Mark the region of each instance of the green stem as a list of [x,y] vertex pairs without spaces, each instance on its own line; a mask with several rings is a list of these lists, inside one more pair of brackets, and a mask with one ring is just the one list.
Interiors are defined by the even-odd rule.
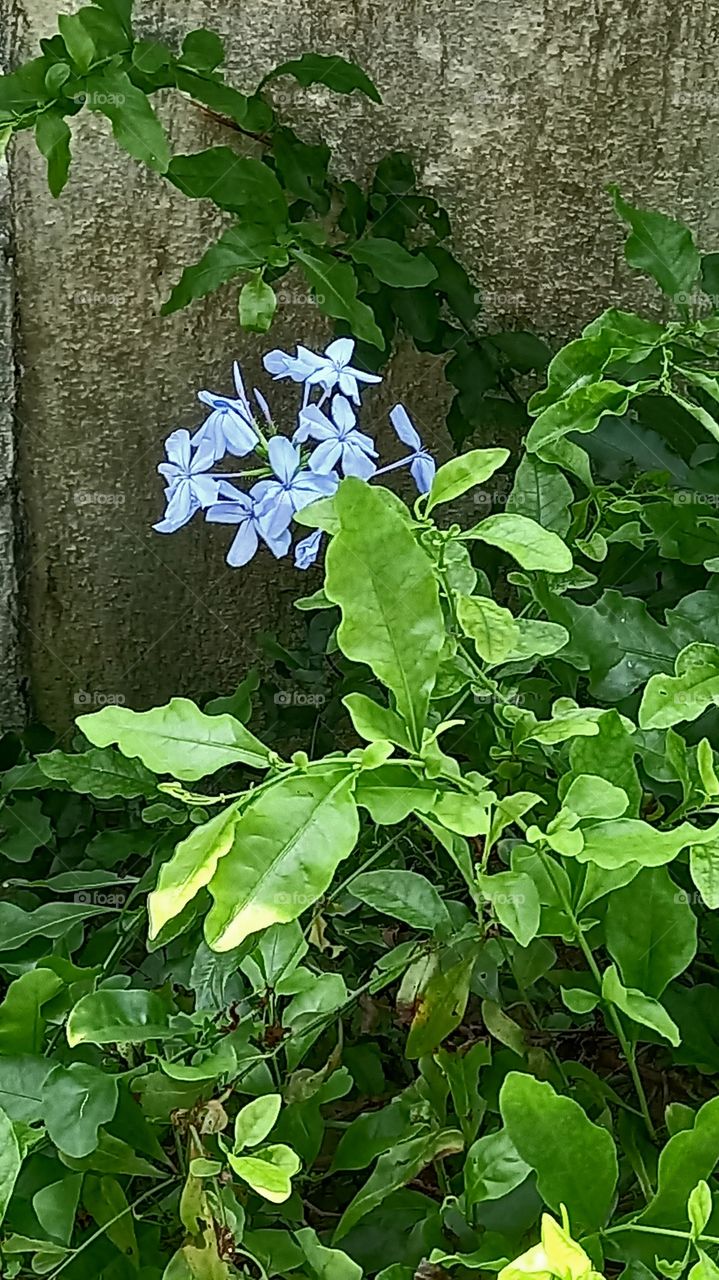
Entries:
[[[606,1018],[611,1024],[619,1042],[630,1072],[641,1110],[642,1117],[650,1137],[655,1140],[656,1134],[649,1110],[645,1092],[636,1064],[634,1051],[625,1033],[616,1010],[610,1003],[602,1002]],[[561,881],[554,873],[554,864],[542,849],[538,847],[538,854],[552,882],[572,925],[576,942],[582,951],[597,985],[600,994],[602,989],[602,976],[590,946],[575,914],[570,900]]]
[[[630,1231],[679,1239],[693,1242],[694,1238],[690,1232],[684,1232],[679,1230],[659,1228],[649,1226],[637,1225],[629,1223],[605,1229],[600,1233],[605,1236],[609,1236],[619,1233]],[[695,1243],[705,1243],[719,1245],[719,1237],[710,1236],[702,1234]]]

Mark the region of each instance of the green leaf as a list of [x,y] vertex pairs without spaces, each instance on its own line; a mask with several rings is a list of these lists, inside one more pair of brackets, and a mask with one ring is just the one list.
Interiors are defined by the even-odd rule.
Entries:
[[527,947],[539,930],[541,914],[540,901],[536,886],[528,874],[517,871],[506,871],[488,875],[478,874],[477,881],[481,891],[491,904],[498,920],[523,947]]
[[271,327],[277,305],[277,299],[273,288],[264,281],[262,272],[258,271],[242,288],[239,299],[239,319],[242,327],[257,333],[266,333]]
[[406,972],[397,997],[398,1008],[408,1007],[413,1015],[405,1049],[405,1056],[414,1060],[432,1052],[461,1024],[467,1006],[472,975],[476,961],[476,942],[472,941],[443,948],[415,962]]
[[85,84],[88,108],[106,116],[111,122],[113,134],[118,144],[132,156],[160,174],[167,173],[171,155],[170,146],[163,127],[155,114],[146,94],[135,86],[125,72],[113,66],[108,66],[100,73],[95,73],[87,77]]
[[505,510],[509,514],[517,514],[534,520],[544,528],[563,536],[568,532],[571,521],[570,507],[574,499],[572,488],[563,472],[557,467],[544,462],[535,454],[525,452],[515,473],[513,487],[506,504]]
[[61,1180],[40,1188],[32,1197],[32,1207],[44,1231],[50,1236],[66,1245],[70,1244],[83,1178],[81,1174],[67,1174]]
[[368,237],[350,247],[348,251],[353,260],[370,268],[377,279],[390,286],[402,288],[424,287],[437,278],[437,270],[422,253],[415,254],[411,253],[395,240],[378,237]]
[[225,51],[222,41],[215,32],[200,28],[189,32],[183,40],[181,58],[183,64],[199,71],[211,71],[225,60]]
[[149,938],[156,938],[165,924],[177,916],[202,888],[207,885],[215,873],[219,860],[227,854],[233,846],[238,820],[238,805],[231,805],[205,823],[195,827],[187,837],[177,845],[173,857],[160,868],[157,886],[148,898]]
[[246,727],[229,715],[207,716],[189,699],[173,698],[167,705],[144,712],[135,712],[120,706],[105,707],[101,711],[78,717],[77,726],[94,745],[102,747],[116,744],[124,755],[139,758],[154,773],[167,773],[182,780],[195,781],[228,765],[241,763],[257,769],[267,768],[269,751]]
[[426,513],[429,514],[436,506],[453,500],[477,485],[484,483],[500,468],[505,464],[510,455],[508,450],[500,448],[472,450],[453,459],[446,463],[436,472],[426,503]]
[[352,852],[358,836],[358,815],[352,791],[354,780],[343,771],[331,771],[282,779],[244,810],[237,824],[235,842],[231,851],[222,858],[208,888],[215,901],[205,921],[206,942],[216,951],[229,951],[247,936],[274,923],[289,922],[300,916],[328,889],[338,864]]
[[525,445],[529,454],[538,454],[541,459],[549,463],[562,460],[556,449],[570,432],[588,433],[593,431],[605,415],[621,416],[626,413],[630,403],[635,397],[654,387],[654,383],[638,383],[628,387],[608,379],[577,386],[571,390],[561,399],[551,404],[539,415],[527,434]]
[[52,825],[43,812],[41,801],[34,797],[21,797],[0,808],[0,852],[12,861],[21,863],[29,861],[37,849],[49,844],[52,840]]
[[400,920],[414,928],[432,931],[451,929],[452,923],[448,910],[434,885],[421,874],[405,870],[390,869],[361,873],[353,878],[348,887],[351,894],[375,909]]
[[419,748],[428,712],[429,700],[437,675],[444,638],[444,627],[436,582],[430,560],[416,542],[404,510],[393,496],[354,477],[342,481],[334,500],[341,528],[328,547],[325,591],[328,597],[341,607],[342,617],[337,636],[341,649],[350,660],[366,663],[395,696],[398,710],[407,723],[412,744]]
[[531,1168],[519,1155],[510,1139],[506,1129],[501,1129],[478,1139],[468,1150],[464,1171],[464,1185],[468,1207],[503,1198],[521,1184],[531,1174]]
[[607,1130],[591,1122],[580,1105],[572,1099],[557,1094],[550,1084],[516,1072],[509,1072],[500,1092],[500,1109],[509,1136],[519,1155],[537,1173],[537,1189],[547,1205],[558,1213],[561,1204],[566,1206],[575,1234],[600,1229],[606,1222],[612,1209],[618,1175],[617,1157],[613,1139]]
[[42,1088],[45,1078],[53,1068],[53,1064],[47,1059],[36,1055],[24,1054],[17,1055],[5,1053],[4,1049],[0,1056],[0,1106],[12,1120],[30,1124],[42,1119]]
[[235,1173],[250,1185],[259,1195],[273,1203],[284,1203],[292,1193],[291,1177],[299,1170],[301,1162],[298,1156],[287,1146],[280,1144],[265,1148],[254,1156],[238,1156],[228,1152],[228,1160]]
[[715,840],[703,845],[690,848],[690,868],[692,879],[704,902],[712,910],[719,909],[719,840]]
[[662,831],[639,819],[622,818],[598,823],[583,832],[584,844],[576,859],[581,863],[592,862],[609,870],[625,866],[632,862],[648,867],[658,867],[670,862],[685,848],[693,844],[705,843],[711,837],[707,832],[703,833],[688,823],[683,823],[673,830]]
[[90,1065],[75,1062],[66,1067],[58,1063],[46,1078],[42,1092],[43,1117],[50,1138],[63,1153],[75,1158],[82,1158],[91,1154],[97,1148],[99,1127],[111,1121],[117,1108],[118,1090],[116,1078]]
[[268,1094],[253,1100],[240,1109],[235,1121],[234,1132],[234,1152],[238,1153],[246,1147],[255,1147],[266,1138],[276,1123],[281,1109],[282,1099],[279,1094]]
[[265,76],[261,86],[282,75],[291,75],[303,88],[319,83],[336,92],[348,94],[358,89],[376,103],[381,103],[381,97],[376,87],[364,71],[355,64],[338,55],[322,55],[308,52],[298,59],[288,61],[276,67]]
[[451,1155],[463,1150],[464,1144],[462,1136],[457,1130],[450,1129],[421,1136],[396,1144],[392,1150],[380,1156],[374,1171],[344,1212],[333,1237],[334,1242],[340,1240],[360,1221],[395,1191],[412,1181],[424,1168],[441,1155]]
[[719,1098],[713,1098],[702,1106],[696,1114],[693,1125],[674,1134],[660,1153],[657,1177],[657,1192],[647,1207],[635,1221],[640,1225],[658,1225],[670,1222],[678,1229],[689,1223],[687,1204],[690,1195],[699,1180],[710,1178],[719,1159]]
[[563,806],[582,818],[603,818],[608,819],[622,817],[628,806],[628,797],[622,789],[600,777],[586,774],[580,774],[573,778],[563,798]]
[[61,110],[53,108],[42,112],[38,115],[35,128],[35,138],[39,151],[47,161],[47,174],[50,191],[55,198],[59,197],[68,179],[71,156],[70,144],[71,140],[71,132]]
[[362,693],[352,693],[341,699],[349,712],[354,727],[359,736],[370,742],[386,740],[406,749],[411,749],[405,725],[400,716],[389,708],[382,706]]
[[36,937],[59,938],[70,932],[74,925],[86,919],[112,913],[110,909],[93,904],[59,902],[51,902],[28,912],[12,903],[0,901],[0,951],[16,950]]
[[679,1029],[659,1002],[636,989],[624,987],[619,978],[616,968],[613,964],[605,970],[602,980],[602,999],[613,1004],[630,1019],[651,1029],[667,1039],[675,1048],[682,1042]]
[[654,997],[660,997],[668,984],[686,970],[697,952],[697,923],[695,914],[664,867],[643,870],[627,885],[614,891],[609,897],[605,926],[607,950],[619,967],[624,983]]
[[352,332],[358,339],[384,350],[385,340],[376,322],[371,308],[357,298],[358,282],[354,270],[349,264],[318,251],[312,254],[304,250],[296,248],[291,251],[293,257],[298,261],[322,311],[329,316],[346,321]]
[[510,611],[497,603],[489,597],[460,595],[456,601],[457,617],[462,630],[473,640],[478,654],[482,660],[492,665],[504,663],[519,643],[520,632]]
[[93,3],[102,9],[116,19],[131,38],[132,36],[132,26],[131,19],[133,0],[93,0]]
[[244,221],[239,225],[230,227],[217,242],[209,247],[197,263],[185,268],[180,279],[161,309],[163,315],[170,314],[184,307],[194,300],[206,296],[245,271],[260,268],[268,262],[274,246],[274,240],[267,226]]
[[629,265],[652,276],[665,294],[672,298],[691,291],[699,274],[701,261],[690,231],[684,224],[663,214],[634,207],[622,198],[617,185],[609,188],[618,215],[633,228],[625,244],[625,256]]
[[356,795],[357,804],[367,809],[373,821],[381,825],[394,825],[403,821],[412,813],[427,813],[433,809],[437,796],[437,788],[417,776],[416,771],[401,763],[390,763],[370,772],[360,774],[357,782]]
[[307,1226],[294,1232],[295,1238],[299,1243],[311,1276],[313,1280],[362,1280],[363,1271],[359,1264],[342,1251],[329,1248],[320,1244],[316,1232]]
[[132,1210],[129,1205],[125,1192],[116,1178],[107,1175],[99,1178],[90,1175],[85,1177],[83,1188],[83,1204],[99,1227],[104,1228],[104,1233],[112,1242],[135,1271],[139,1270],[140,1260]]
[[43,774],[50,779],[67,781],[74,791],[101,799],[108,799],[119,796],[128,799],[142,796],[151,798],[157,794],[156,778],[137,760],[127,759],[116,751],[98,749],[72,755],[57,751],[38,757],[37,762]]
[[0,1054],[33,1054],[42,1052],[46,1022],[42,1009],[45,1004],[58,994],[64,984],[57,974],[46,968],[39,967],[22,974],[10,984],[0,1008]]
[[59,14],[58,19],[58,27],[68,53],[77,72],[82,75],[88,71],[96,55],[96,51],[94,42],[82,19],[81,14]]
[[167,178],[187,196],[194,199],[210,198],[217,205],[241,216],[243,228],[246,223],[264,226],[277,234],[288,226],[288,207],[282,188],[276,176],[268,165],[252,157],[241,157],[229,147],[214,147],[198,153],[174,156],[167,170]]
[[704,1231],[709,1221],[712,1211],[713,1204],[711,1191],[706,1181],[700,1180],[689,1196],[687,1207],[688,1214],[694,1238],[698,1239]]
[[18,1142],[11,1122],[5,1111],[0,1108],[0,1224],[3,1221],[22,1162]]
[[570,1011],[581,1015],[591,1013],[597,1006],[600,999],[599,995],[591,991],[580,988],[570,988],[560,987],[563,1002]]
[[506,551],[525,569],[561,573],[570,572],[573,562],[570,550],[558,535],[549,530],[545,530],[532,519],[520,515],[503,513],[489,517],[463,535],[464,539],[475,539]]
[[719,704],[719,647],[713,644],[692,643],[680,651],[675,660],[675,676],[660,674],[652,676],[646,685],[639,711],[639,724],[642,729],[667,728],[679,722],[695,720],[707,707]]
[[76,1003],[69,1016],[66,1029],[68,1044],[72,1047],[85,1043],[98,1045],[122,1043],[139,1043],[153,1039],[166,1039],[178,1033],[170,1027],[168,1007],[164,999],[155,992],[138,989],[102,989],[83,997]]

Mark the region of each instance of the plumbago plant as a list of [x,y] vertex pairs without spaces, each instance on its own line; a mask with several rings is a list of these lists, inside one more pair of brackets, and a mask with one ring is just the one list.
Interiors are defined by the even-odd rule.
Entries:
[[[409,338],[419,350],[447,356],[446,377],[454,391],[446,426],[459,444],[481,425],[515,430],[528,424],[521,384],[526,374],[545,368],[550,353],[545,344],[529,332],[483,332],[480,290],[450,249],[451,221],[436,199],[418,190],[412,158],[398,151],[381,158],[366,187],[332,173],[330,148],[322,141],[306,141],[280,117],[271,92],[287,76],[303,87],[318,85],[340,94],[359,93],[380,104],[379,89],[359,66],[336,54],[306,53],[270,69],[257,87],[245,92],[228,83],[221,68],[226,56],[222,40],[213,30],[190,30],[178,51],[155,33],[141,37],[133,29],[132,0],[97,0],[73,13],[58,16],[58,33],[41,41],[41,54],[0,79],[0,156],[14,134],[30,129],[46,162],[51,193],[59,197],[70,175],[72,135],[69,122],[84,110],[108,121],[118,145],[191,199],[211,200],[224,214],[228,225],[197,263],[186,266],[162,309],[168,315],[234,280],[242,280],[237,311],[242,327],[262,333],[270,329],[280,297],[311,299],[336,324],[337,333],[358,338],[364,365],[376,369],[386,362],[396,339]],[[174,90],[227,130],[232,143],[176,156],[151,100]]]
[[[299,607],[333,623],[328,649],[345,713],[329,751],[293,750],[250,729],[252,682],[201,707],[182,697],[144,713],[116,706],[79,717],[77,752],[6,740],[0,816],[6,899],[0,906],[0,969],[8,986],[0,1007],[0,1196],[2,1273],[149,1278],[407,1280],[497,1273],[501,1280],[594,1280],[600,1276],[716,1280],[719,1264],[719,1108],[713,1077],[719,1069],[719,780],[714,746],[719,679],[713,558],[686,553],[709,521],[698,499],[693,539],[654,537],[647,511],[669,505],[680,523],[699,489],[684,503],[663,468],[624,483],[596,476],[621,466],[610,444],[659,437],[668,401],[714,438],[697,371],[710,380],[712,323],[693,317],[665,327],[613,310],[554,361],[520,459],[501,447],[469,450],[437,469],[401,405],[391,415],[420,495],[409,506],[385,485],[374,442],[356,424],[365,372],[349,343],[268,355],[267,370],[302,387],[300,414],[283,435],[263,397],[250,402],[238,373],[235,397],[202,396],[211,412],[195,433],[173,433],[167,444],[165,533],[199,513],[235,528],[229,558],[240,566],[263,544],[284,556],[297,526],[299,565],[324,553],[324,583]],[[679,271],[689,233],[632,209],[643,252]],[[631,595],[610,576],[614,543],[624,543],[621,563],[643,594]],[[582,417],[573,396],[601,400],[611,392],[610,408]],[[653,428],[637,413],[654,396]],[[611,413],[625,434],[604,435]],[[682,474],[703,474],[695,456]],[[248,461],[225,471],[227,454]]]

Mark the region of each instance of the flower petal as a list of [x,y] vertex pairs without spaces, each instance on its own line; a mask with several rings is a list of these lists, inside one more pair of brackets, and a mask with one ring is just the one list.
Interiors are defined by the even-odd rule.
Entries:
[[326,474],[332,471],[344,452],[342,444],[335,437],[319,444],[310,457],[308,464],[312,472],[319,474]]
[[403,443],[412,448],[418,450],[423,446],[419,435],[411,421],[405,409],[401,404],[397,404],[390,412],[389,417],[396,434]]
[[304,570],[308,569],[316,561],[322,541],[323,531],[318,529],[296,544],[295,549],[295,558],[294,562],[297,569]]
[[228,564],[232,567],[240,567],[248,563],[255,553],[258,547],[258,536],[252,520],[246,520],[240,527],[230,546],[226,559]]
[[332,361],[337,366],[349,364],[355,349],[355,341],[347,337],[342,337],[331,342],[325,351],[326,358]]
[[189,467],[191,455],[189,432],[185,429],[178,429],[169,435],[164,443],[167,457],[171,462],[185,470]]
[[289,440],[284,437],[276,436],[269,441],[268,449],[270,464],[272,469],[279,479],[285,483],[289,483],[300,466],[300,457],[299,450],[291,444]]
[[417,454],[410,464],[410,471],[414,479],[420,493],[427,493],[431,488],[436,471],[436,464],[429,454],[423,452]]
[[351,440],[346,442],[342,448],[342,468],[345,476],[353,476],[367,480],[374,474],[376,467],[373,461],[363,450],[358,448]]

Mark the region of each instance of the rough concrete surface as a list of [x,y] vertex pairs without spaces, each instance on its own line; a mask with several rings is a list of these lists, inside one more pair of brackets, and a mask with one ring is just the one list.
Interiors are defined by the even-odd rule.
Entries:
[[[247,570],[230,571],[223,562],[227,533],[195,523],[168,540],[149,529],[161,508],[161,487],[154,471],[167,430],[197,421],[197,388],[228,389],[232,358],[240,356],[255,381],[262,344],[237,331],[233,289],[165,320],[157,309],[184,264],[197,258],[222,222],[210,206],[188,200],[117,150],[101,121],[81,116],[75,127],[72,179],[58,202],[48,195],[41,161],[26,137],[14,145],[11,160],[19,312],[16,350],[21,373],[17,419],[17,475],[23,510],[24,661],[36,713],[59,726],[82,706],[117,697],[138,708],[180,693],[229,688],[254,658],[258,629],[286,627],[298,578],[290,566],[260,555]],[[399,146],[415,155],[424,185],[447,206],[455,223],[455,246],[484,285],[489,322],[534,329],[557,342],[609,302],[630,305],[653,296],[621,263],[621,239],[604,188],[615,179],[629,198],[687,217],[704,249],[719,244],[718,106],[714,86],[719,10],[711,1],[643,0],[446,0],[442,6],[418,0],[265,1],[149,0],[136,6],[138,27],[172,41],[194,26],[213,26],[225,39],[235,84],[251,88],[274,63],[310,49],[350,55],[368,70],[382,90],[384,106],[279,85],[283,108],[310,140],[324,135],[333,147],[337,172],[362,177],[385,150]],[[376,421],[398,389],[431,430],[444,396],[433,359],[403,358],[368,413]],[[18,59],[55,28],[56,0],[5,0]],[[174,96],[162,107],[176,151],[228,139]],[[320,341],[327,329],[313,307],[284,307],[271,344]],[[0,373],[0,486],[12,451],[1,426],[14,362],[3,346]],[[12,543],[0,506],[1,550]],[[4,575],[0,580],[0,607],[9,595]],[[12,648],[12,625],[1,643]]]

